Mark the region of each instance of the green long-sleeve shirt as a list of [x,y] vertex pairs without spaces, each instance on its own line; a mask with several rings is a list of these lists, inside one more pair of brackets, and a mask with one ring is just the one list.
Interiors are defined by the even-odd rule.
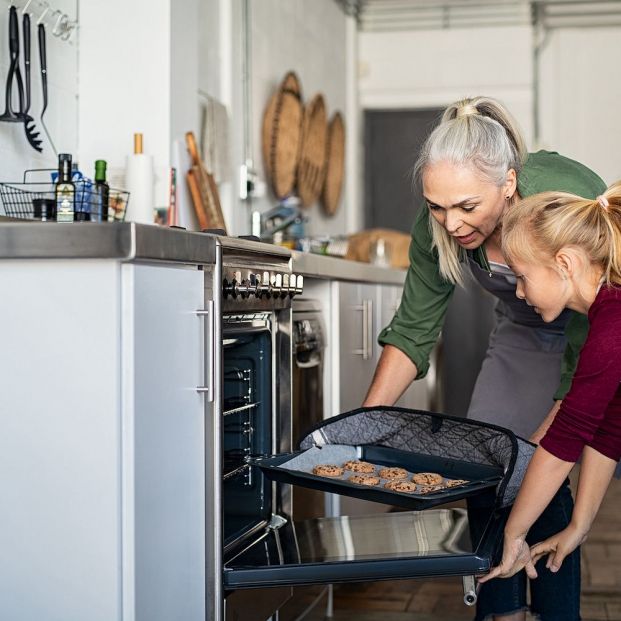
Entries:
[[[436,342],[443,324],[448,304],[455,286],[440,275],[437,250],[433,249],[429,220],[429,211],[427,207],[421,207],[413,225],[409,253],[410,265],[404,286],[401,304],[391,322],[380,334],[378,340],[381,345],[393,345],[405,353],[417,367],[418,373],[417,378],[424,377],[428,370],[430,353]],[[518,192],[522,198],[546,191],[565,191],[589,198],[594,198],[605,190],[606,186],[602,179],[584,165],[553,152],[540,151],[529,155],[517,179]],[[588,330],[588,324],[586,316],[573,312],[565,327],[567,345],[562,364],[560,385],[554,397],[561,400],[569,389],[580,351]],[[479,252],[474,253],[474,258],[482,267],[488,262],[483,246]]]

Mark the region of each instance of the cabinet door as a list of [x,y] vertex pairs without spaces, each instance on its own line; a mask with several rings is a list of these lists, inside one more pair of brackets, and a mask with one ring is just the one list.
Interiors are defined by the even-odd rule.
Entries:
[[340,388],[339,411],[343,412],[360,407],[371,382],[376,364],[376,337],[374,315],[376,311],[376,286],[341,282],[335,284],[338,288],[339,320],[339,332]]
[[204,287],[203,272],[191,267],[124,265],[122,271],[122,381],[123,518],[125,533],[123,547],[123,591],[130,594],[128,617],[137,621],[167,621],[172,620],[205,621],[205,455],[204,444],[205,396],[196,390],[204,383],[205,317],[196,311],[204,308]]

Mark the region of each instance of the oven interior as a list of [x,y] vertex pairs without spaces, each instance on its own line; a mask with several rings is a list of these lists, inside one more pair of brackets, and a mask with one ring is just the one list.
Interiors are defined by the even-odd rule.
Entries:
[[267,522],[271,513],[271,484],[256,467],[247,463],[250,458],[270,454],[272,445],[272,401],[271,397],[272,375],[272,340],[268,322],[264,321],[262,327],[257,330],[256,321],[252,328],[242,322],[226,322],[223,343],[223,500],[225,511],[223,526],[225,547],[259,524]]

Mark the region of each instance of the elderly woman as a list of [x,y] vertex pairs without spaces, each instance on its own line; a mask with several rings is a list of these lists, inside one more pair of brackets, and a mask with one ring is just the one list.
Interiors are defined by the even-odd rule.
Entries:
[[[536,441],[544,434],[570,384],[579,351],[588,329],[583,317],[566,310],[554,321],[546,324],[526,302],[515,297],[516,278],[503,259],[500,243],[500,224],[504,213],[516,200],[547,190],[565,191],[592,198],[605,191],[605,183],[587,167],[553,152],[527,153],[520,131],[510,113],[498,101],[483,96],[454,103],[446,109],[441,121],[424,144],[416,169],[421,178],[426,205],[417,215],[412,232],[410,265],[399,310],[379,336],[384,349],[364,405],[392,405],[414,379],[424,377],[429,367],[429,355],[439,335],[454,286],[464,283],[466,269],[483,288],[497,298],[496,319],[485,359],[477,379],[467,417],[506,427],[521,436]],[[565,560],[560,572],[539,571],[540,577],[530,585],[532,611],[543,621],[579,621],[580,561],[578,549]],[[525,620],[527,579],[524,571],[508,580],[492,580],[482,586],[477,605],[476,621],[520,621]],[[540,541],[566,527],[574,505],[567,484],[563,485],[529,533],[531,541]],[[469,506],[472,535],[477,540],[485,527],[490,508]]]

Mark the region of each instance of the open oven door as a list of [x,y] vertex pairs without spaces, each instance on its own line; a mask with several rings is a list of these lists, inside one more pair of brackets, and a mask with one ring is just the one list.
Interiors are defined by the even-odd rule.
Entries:
[[492,558],[502,533],[502,523],[492,515],[482,540],[472,545],[466,509],[451,509],[401,512],[350,517],[345,516],[314,519],[294,522],[276,515],[262,538],[232,558],[225,560],[224,585],[227,590],[294,585],[420,578],[438,576],[471,576],[488,572],[492,565]]

